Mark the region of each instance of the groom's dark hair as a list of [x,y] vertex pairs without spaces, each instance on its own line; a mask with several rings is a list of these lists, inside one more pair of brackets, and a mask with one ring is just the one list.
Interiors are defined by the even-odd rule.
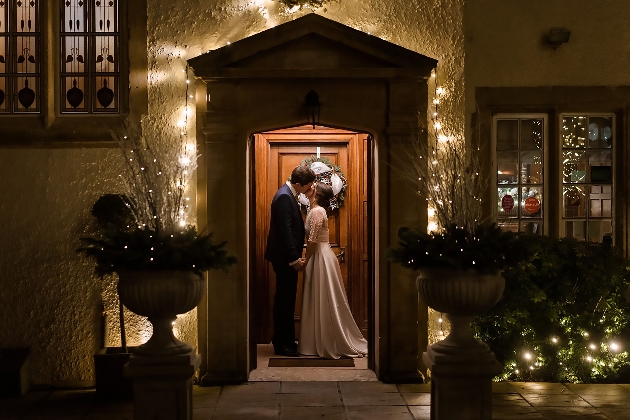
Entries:
[[310,167],[303,165],[299,165],[293,170],[291,174],[290,181],[293,184],[299,184],[303,186],[307,185],[315,180],[316,176]]

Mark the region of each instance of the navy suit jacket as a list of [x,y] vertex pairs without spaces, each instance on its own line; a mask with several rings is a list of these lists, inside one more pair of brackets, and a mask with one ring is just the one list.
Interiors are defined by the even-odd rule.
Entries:
[[269,232],[265,254],[265,259],[273,263],[289,263],[297,260],[302,257],[302,252],[304,243],[305,231],[304,224],[299,206],[288,185],[285,183],[276,193],[273,198],[271,206],[271,218]]

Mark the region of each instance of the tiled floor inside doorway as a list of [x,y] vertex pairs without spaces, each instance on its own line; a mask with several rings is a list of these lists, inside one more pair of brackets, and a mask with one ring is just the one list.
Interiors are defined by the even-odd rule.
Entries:
[[257,368],[250,373],[249,382],[281,381],[378,381],[375,373],[367,367],[367,358],[356,358],[354,367],[337,368],[326,367],[318,368],[296,367],[268,367],[269,357],[274,357],[273,346],[270,344],[259,344],[257,347]]

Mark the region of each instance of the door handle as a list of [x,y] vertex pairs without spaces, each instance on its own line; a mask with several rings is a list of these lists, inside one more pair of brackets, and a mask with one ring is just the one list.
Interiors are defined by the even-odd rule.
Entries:
[[339,260],[340,263],[345,263],[345,257],[346,251],[345,247],[341,248],[340,247],[340,251],[336,256]]

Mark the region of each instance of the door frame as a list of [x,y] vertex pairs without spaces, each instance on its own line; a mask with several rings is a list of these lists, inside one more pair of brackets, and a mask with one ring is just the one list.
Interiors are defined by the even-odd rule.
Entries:
[[391,168],[395,163],[392,157],[404,154],[414,135],[425,141],[428,127],[428,80],[437,64],[436,60],[318,15],[312,13],[188,60],[196,76],[195,119],[197,149],[199,153],[197,177],[197,218],[199,227],[215,234],[239,260],[227,273],[212,271],[207,273],[207,291],[198,310],[202,384],[245,382],[248,378],[249,294],[251,200],[250,134],[276,128],[300,125],[307,121],[306,96],[314,90],[319,96],[317,117],[320,123],[330,127],[350,127],[373,135],[373,154],[371,160],[373,231],[372,246],[375,320],[372,356],[377,377],[384,382],[416,382],[423,381],[421,353],[426,347],[426,304],[418,300],[414,273],[388,261],[384,252],[398,242],[397,233],[401,227],[426,227],[426,201],[417,195]]
[[[374,137],[370,133],[359,130],[319,125],[311,130],[307,129],[300,129],[301,125],[267,130],[250,135],[248,142],[248,169],[250,174],[248,187],[249,209],[249,268],[248,285],[249,319],[248,337],[249,343],[249,372],[257,368],[257,344],[260,333],[260,321],[258,317],[262,310],[271,310],[261,303],[260,295],[262,287],[269,287],[268,283],[262,284],[256,280],[257,273],[269,267],[257,267],[260,258],[257,254],[257,248],[267,239],[259,235],[260,226],[266,224],[269,220],[263,220],[257,212],[257,201],[260,192],[256,190],[255,178],[256,172],[256,158],[269,159],[269,151],[271,144],[268,140],[265,145],[255,145],[257,134],[276,132],[281,135],[284,129],[289,133],[316,134],[367,135],[365,150],[355,145],[358,150],[353,151],[356,156],[363,150],[363,158],[366,175],[365,183],[367,207],[367,212],[365,220],[365,238],[367,242],[367,330],[368,350],[368,369],[375,370],[375,319],[376,309],[374,305],[376,300],[374,294],[376,289],[375,285],[374,260],[375,254],[374,245],[374,223],[373,160]],[[347,171],[347,176],[364,176],[356,171]],[[357,197],[354,210],[355,213],[361,211],[358,205],[361,199]],[[344,141],[323,140],[323,144],[328,143],[340,143]],[[349,220],[349,235],[353,232],[352,228],[354,224]],[[263,199],[268,202],[272,198],[263,193]],[[299,145],[301,140],[286,142]],[[355,265],[354,270],[360,271],[361,267]],[[310,139],[301,141],[312,143]],[[269,161],[266,164],[269,171]],[[260,148],[266,149],[261,153]],[[361,225],[355,228],[362,229]],[[290,130],[296,128],[295,132]],[[348,217],[352,216],[349,212]]]

